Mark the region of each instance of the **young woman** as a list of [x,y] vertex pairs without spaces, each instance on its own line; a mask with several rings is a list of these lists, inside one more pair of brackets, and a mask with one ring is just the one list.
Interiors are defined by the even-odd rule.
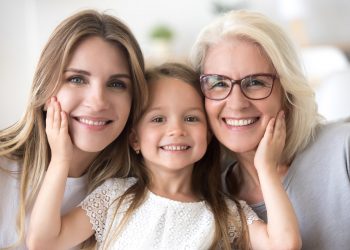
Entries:
[[22,119],[12,126],[0,132],[0,181],[1,185],[0,212],[0,248],[11,247],[24,248],[23,242],[26,221],[38,192],[52,156],[45,132],[45,119],[48,102],[52,96],[56,96],[67,116],[67,127],[72,143],[66,145],[73,156],[72,166],[67,174],[68,179],[63,188],[63,201],[59,209],[64,213],[79,204],[84,197],[106,179],[116,175],[125,176],[129,173],[128,165],[120,164],[127,162],[129,153],[127,144],[128,124],[132,124],[131,116],[139,114],[147,97],[147,90],[144,77],[144,64],[140,47],[129,29],[119,20],[114,17],[91,10],[78,13],[66,19],[56,28],[42,52],[36,71],[26,112]]
[[[286,144],[277,168],[279,176],[296,212],[300,226],[303,244],[303,248],[323,250],[330,249],[346,249],[350,244],[348,234],[350,198],[350,123],[338,123],[321,125],[313,92],[301,70],[297,55],[289,39],[280,27],[266,17],[258,13],[247,11],[232,11],[222,16],[202,30],[193,48],[192,59],[193,64],[202,75],[201,80],[202,91],[206,97],[205,106],[211,128],[214,134],[236,160],[222,173],[227,191],[248,202],[262,219],[271,222],[271,215],[255,161],[258,147],[261,143],[269,120],[283,109],[286,115]],[[337,220],[333,217],[337,213]]]
[[203,100],[199,87],[198,75],[189,68],[178,64],[165,64],[150,71],[146,75],[149,85],[149,103],[130,135],[130,144],[135,152],[131,155],[133,172],[136,178],[113,178],[108,180],[89,195],[80,205],[62,218],[59,210],[62,200],[63,188],[74,158],[68,147],[70,140],[67,130],[67,117],[54,97],[49,105],[47,120],[47,133],[53,156],[32,213],[28,237],[28,245],[30,249],[64,249],[78,244],[95,233],[99,249],[211,249],[236,247],[240,249],[292,249],[300,247],[298,225],[291,205],[278,178],[276,167],[284,145],[285,131],[283,113],[270,120],[256,157],[256,164],[271,213],[271,220],[268,225],[262,222],[244,202],[226,199],[221,190],[219,159],[219,146],[215,138],[211,138],[208,130]]

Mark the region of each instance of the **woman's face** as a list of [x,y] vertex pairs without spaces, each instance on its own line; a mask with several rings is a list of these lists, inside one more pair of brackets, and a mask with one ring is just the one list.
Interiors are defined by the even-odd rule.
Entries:
[[[282,95],[281,86],[276,78],[270,97],[260,100],[250,100],[243,95],[238,84],[235,84],[231,92],[227,98],[223,100],[215,100],[205,99],[205,106],[208,116],[209,122],[214,134],[222,144],[232,151],[238,153],[243,153],[255,150],[264,134],[268,121],[273,117],[275,117],[282,106]],[[249,75],[261,73],[265,73],[274,74],[274,68],[257,46],[250,42],[243,40],[233,38],[229,38],[214,45],[209,49],[205,59],[203,71],[204,74],[216,74],[223,75],[235,80],[241,79]]]
[[63,74],[63,82],[56,96],[61,105],[63,111],[65,111],[68,117],[69,127],[69,132],[76,149],[87,152],[98,152],[102,150],[118,137],[126,123],[130,112],[132,97],[132,84],[127,61],[122,51],[114,45],[98,37],[89,37],[81,42],[74,51],[71,58]]

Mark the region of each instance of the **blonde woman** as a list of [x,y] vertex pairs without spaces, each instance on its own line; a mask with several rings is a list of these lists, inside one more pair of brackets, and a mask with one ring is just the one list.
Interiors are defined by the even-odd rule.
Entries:
[[129,133],[127,124],[132,124],[132,117],[140,112],[147,96],[144,74],[144,62],[140,47],[128,27],[115,17],[92,10],[86,10],[69,17],[60,24],[54,31],[41,54],[34,78],[27,109],[22,119],[7,129],[0,131],[0,181],[1,185],[0,210],[0,248],[11,248],[24,249],[24,239],[27,220],[49,164],[52,155],[45,132],[45,123],[46,111],[51,99],[59,100],[62,109],[67,115],[68,131],[73,143],[67,145],[74,158],[72,167],[67,174],[68,178],[64,188],[62,204],[59,208],[63,214],[74,207],[91,191],[112,176],[126,176],[129,172],[129,165],[120,163],[128,162],[129,154],[127,137]]
[[266,197],[254,159],[257,147],[260,143],[269,120],[283,110],[286,115],[286,142],[280,162],[276,166],[279,177],[294,207],[300,226],[303,248],[320,250],[349,248],[350,242],[348,231],[350,223],[350,163],[350,124],[345,122],[323,125],[318,114],[313,92],[304,76],[295,51],[290,40],[281,28],[264,15],[248,11],[232,11],[220,17],[201,31],[193,48],[191,61],[201,75],[201,86],[205,97],[205,106],[211,128],[214,134],[235,160],[223,173],[224,185],[229,193],[248,202],[262,219],[269,222],[273,218],[268,206],[269,200],[274,197]]

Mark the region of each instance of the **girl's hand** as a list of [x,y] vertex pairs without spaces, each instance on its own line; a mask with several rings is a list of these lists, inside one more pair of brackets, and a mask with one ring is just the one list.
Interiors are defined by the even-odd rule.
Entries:
[[260,142],[255,155],[254,163],[258,171],[268,167],[272,167],[277,169],[285,143],[286,133],[285,118],[284,111],[280,111],[277,116],[277,118],[272,118],[269,122],[266,128],[265,134]]
[[56,98],[57,97],[53,97],[49,100],[46,119],[46,132],[48,140],[51,150],[51,161],[58,161],[63,162],[70,163],[72,156],[73,147],[71,139],[68,132],[68,123],[67,116],[64,111],[62,111],[59,103]]

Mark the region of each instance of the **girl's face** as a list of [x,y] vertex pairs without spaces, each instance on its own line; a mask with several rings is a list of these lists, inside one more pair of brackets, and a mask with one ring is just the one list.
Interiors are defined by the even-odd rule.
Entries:
[[207,123],[202,99],[196,90],[189,84],[177,79],[164,77],[150,83],[150,102],[146,111],[137,125],[131,137],[131,144],[134,149],[140,149],[146,165],[153,173],[161,171],[191,171],[194,163],[204,156],[208,143],[207,138]]
[[132,84],[128,64],[122,51],[114,45],[98,37],[89,37],[81,42],[74,51],[63,75],[63,82],[57,94],[57,98],[68,117],[69,127],[69,132],[74,145],[77,149],[88,152],[98,152],[102,150],[118,137],[126,123],[130,112],[132,97]]
[[[210,124],[214,134],[222,144],[232,151],[239,153],[249,152],[256,149],[264,134],[268,122],[271,118],[276,116],[278,112],[282,107],[282,93],[281,86],[276,78],[270,97],[260,100],[250,100],[243,95],[240,89],[239,85],[235,84],[231,92],[227,98],[219,101],[215,100],[205,99],[205,106]],[[271,64],[256,45],[248,41],[232,38],[222,41],[210,48],[206,56],[204,66],[204,74],[217,74],[224,75],[234,80],[241,79],[249,75],[263,73],[274,74],[274,70]]]

